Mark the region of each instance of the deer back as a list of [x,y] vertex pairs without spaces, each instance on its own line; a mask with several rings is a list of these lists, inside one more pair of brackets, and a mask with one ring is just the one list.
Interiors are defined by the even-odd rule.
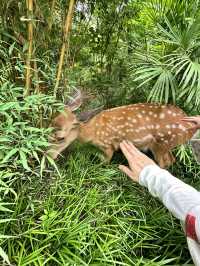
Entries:
[[[194,129],[190,129],[193,124],[181,120],[186,114],[179,108],[172,105],[162,105],[150,103],[146,103],[142,104],[136,104],[114,108],[103,111],[88,122],[84,127],[85,138],[88,139],[90,138],[94,144],[107,148],[111,146],[118,150],[119,144],[122,140],[129,140],[134,143],[138,147],[144,149],[148,149],[147,140],[151,139],[149,146],[153,141],[161,144],[167,148],[171,149],[179,145],[184,143],[191,138],[195,131]],[[87,132],[93,136],[87,136]]]

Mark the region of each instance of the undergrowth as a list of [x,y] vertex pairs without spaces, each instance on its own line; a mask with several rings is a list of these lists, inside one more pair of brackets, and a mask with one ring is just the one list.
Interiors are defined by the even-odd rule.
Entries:
[[[48,147],[48,137],[51,131],[48,127],[50,117],[54,111],[64,107],[51,97],[43,95],[32,95],[23,100],[22,93],[23,89],[6,82],[1,86],[1,95],[0,114],[1,118],[0,133],[0,150],[1,154],[0,173],[1,188],[0,193],[0,247],[1,265],[37,266],[50,265],[145,265],[153,266],[164,265],[186,265],[191,262],[183,232],[178,220],[173,217],[160,202],[152,197],[145,188],[133,183],[117,169],[119,162],[125,161],[121,154],[116,154],[110,165],[104,165],[99,158],[99,152],[86,145],[75,144],[58,160],[57,164],[43,155]],[[196,187],[200,189],[199,174],[200,169],[192,159],[190,151],[181,150],[178,163],[169,170],[175,175]]]

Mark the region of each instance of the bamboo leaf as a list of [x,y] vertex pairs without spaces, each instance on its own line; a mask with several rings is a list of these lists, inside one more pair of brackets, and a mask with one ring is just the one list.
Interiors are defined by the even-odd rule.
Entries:
[[22,149],[19,151],[20,157],[20,161],[22,164],[24,168],[25,169],[29,171],[31,171],[31,170],[28,165],[27,160],[27,159],[26,155]]
[[7,255],[4,250],[0,247],[0,256],[2,257],[3,261],[7,263],[8,265],[12,265],[11,264]]
[[3,164],[6,162],[19,151],[17,150],[19,149],[15,148],[9,151],[1,162]]

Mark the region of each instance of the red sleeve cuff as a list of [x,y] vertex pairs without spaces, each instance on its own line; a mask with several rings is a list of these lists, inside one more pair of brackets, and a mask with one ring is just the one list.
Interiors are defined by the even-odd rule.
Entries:
[[194,240],[198,243],[199,243],[198,238],[196,232],[195,225],[196,217],[190,214],[189,214],[186,216],[185,225],[186,236]]

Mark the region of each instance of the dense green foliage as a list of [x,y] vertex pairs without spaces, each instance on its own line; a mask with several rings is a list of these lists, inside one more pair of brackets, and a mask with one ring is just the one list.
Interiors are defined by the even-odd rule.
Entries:
[[[109,107],[123,104],[150,101],[175,103],[191,115],[199,113],[200,85],[200,5],[198,0],[88,0],[76,2],[68,52],[66,56],[56,101],[53,95],[60,48],[63,41],[63,27],[69,1],[54,0],[50,1],[34,0],[33,19],[33,50],[31,62],[32,70],[30,95],[24,98],[25,71],[28,47],[27,32],[28,13],[25,1],[9,1],[1,0],[0,16],[0,147],[0,265],[38,266],[49,265],[141,265],[157,266],[162,265],[186,265],[191,263],[185,238],[179,223],[158,201],[150,196],[147,190],[133,183],[118,170],[118,164],[124,158],[118,153],[110,165],[104,165],[99,158],[99,152],[84,145],[74,144],[57,163],[44,155],[48,145],[48,137],[52,129],[47,127],[54,112],[63,108],[63,104],[73,86],[79,86],[90,96],[83,109],[100,106]],[[200,168],[196,163],[188,146],[181,146],[175,152],[178,162],[169,170],[175,175],[200,190]]]

